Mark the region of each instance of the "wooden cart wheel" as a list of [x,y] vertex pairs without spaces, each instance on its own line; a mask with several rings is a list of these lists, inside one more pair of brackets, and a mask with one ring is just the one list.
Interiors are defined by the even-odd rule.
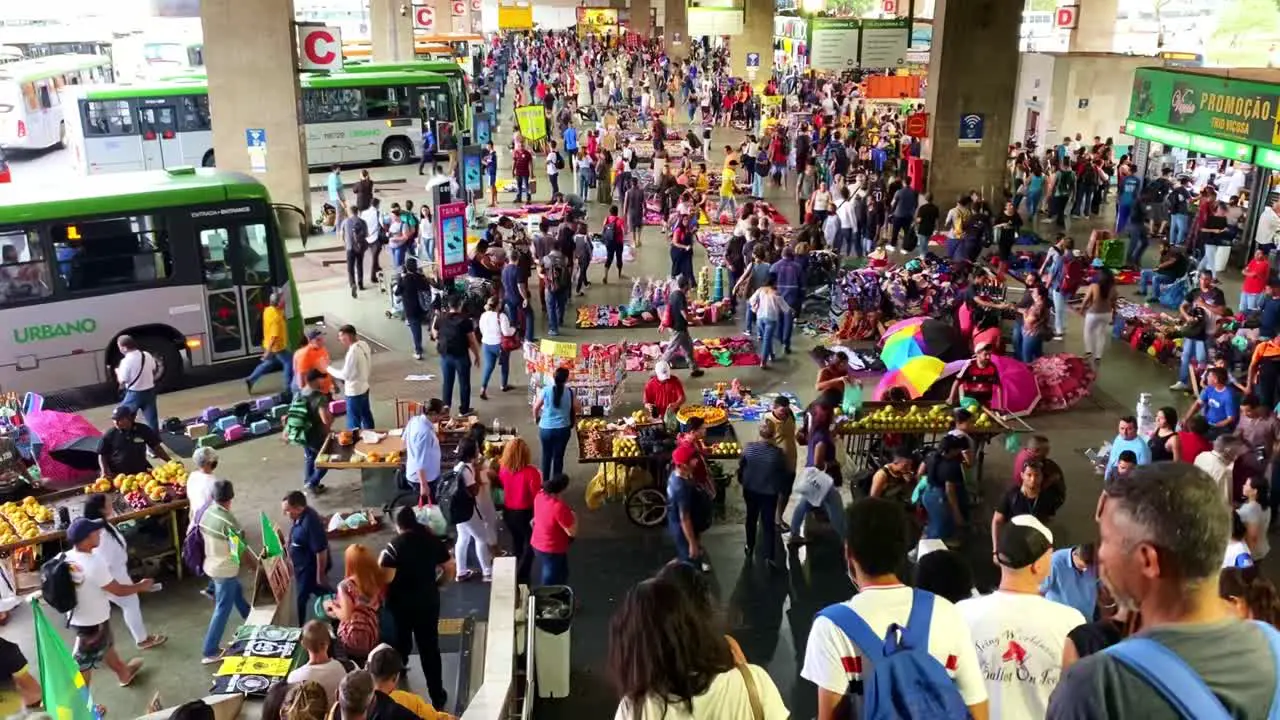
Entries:
[[632,490],[625,499],[625,508],[628,519],[638,526],[648,528],[657,527],[665,521],[667,513],[665,494],[657,489],[649,487]]

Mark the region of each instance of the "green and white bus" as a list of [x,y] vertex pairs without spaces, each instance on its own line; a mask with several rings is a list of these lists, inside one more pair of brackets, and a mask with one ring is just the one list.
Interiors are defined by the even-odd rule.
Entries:
[[245,359],[261,354],[261,312],[273,289],[284,288],[291,347],[298,347],[303,329],[297,291],[267,188],[249,175],[204,169],[180,168],[127,175],[81,178],[52,187],[15,186],[6,190],[0,213],[0,386],[3,390],[48,392],[107,383],[119,358],[115,340],[122,334],[132,335],[157,359],[160,389],[174,388],[187,368]]
[[64,104],[71,101],[64,94],[65,88],[112,81],[111,57],[103,55],[51,55],[32,59],[18,60],[0,65],[0,147],[7,149],[40,150],[64,143],[67,135],[67,115]]
[[408,62],[349,62],[344,65],[344,72],[352,74],[363,73],[407,72],[433,72],[448,77],[451,91],[457,106],[456,111],[460,133],[471,133],[472,129],[471,86],[464,68],[456,62],[449,60],[421,60]]
[[[439,136],[441,126],[456,127],[460,111],[448,77],[434,72],[404,72],[303,74],[301,81],[307,155],[311,167],[380,161],[392,164],[408,163],[421,153],[422,121],[434,122]],[[193,166],[213,167],[215,163],[207,82],[197,74],[164,82],[84,88],[76,98],[78,112],[69,121],[75,160],[83,175]]]

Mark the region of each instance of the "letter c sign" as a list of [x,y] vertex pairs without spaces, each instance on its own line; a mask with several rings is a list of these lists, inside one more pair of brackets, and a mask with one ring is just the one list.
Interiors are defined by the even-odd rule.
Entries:
[[340,70],[343,65],[341,34],[340,28],[332,26],[304,26],[299,28],[299,68],[303,70]]

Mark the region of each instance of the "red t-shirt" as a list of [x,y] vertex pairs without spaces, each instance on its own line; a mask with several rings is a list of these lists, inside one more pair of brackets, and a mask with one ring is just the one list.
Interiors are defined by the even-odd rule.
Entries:
[[684,389],[679,379],[673,376],[665,381],[659,380],[656,376],[650,378],[643,389],[643,403],[655,405],[657,417],[662,417],[670,406],[679,399],[684,397]]
[[546,553],[562,554],[567,552],[571,538],[563,528],[574,523],[574,515],[569,505],[556,495],[539,492],[533,502],[534,515],[531,545],[535,550]]
[[531,465],[518,470],[512,471],[504,468],[499,470],[499,478],[503,488],[504,507],[511,510],[529,510],[533,508],[535,496],[539,493],[541,486],[541,479],[539,470]]
[[1270,266],[1268,260],[1264,259],[1258,260],[1249,261],[1245,269],[1246,273],[1243,283],[1242,292],[1252,294],[1258,294],[1266,291]]
[[1205,438],[1189,431],[1178,431],[1180,462],[1193,463],[1196,458],[1201,452],[1211,451],[1213,444]]
[[530,176],[531,165],[532,161],[532,154],[527,150],[522,148],[517,150],[513,153],[513,174],[518,177],[526,177]]

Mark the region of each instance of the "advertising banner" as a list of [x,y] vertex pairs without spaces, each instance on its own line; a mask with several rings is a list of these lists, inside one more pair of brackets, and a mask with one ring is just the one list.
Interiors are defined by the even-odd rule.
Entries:
[[907,49],[911,31],[911,22],[909,18],[894,18],[890,19],[870,19],[861,21],[861,47],[859,59],[862,68],[896,68],[904,66],[907,61]]
[[1280,129],[1277,125],[1280,109],[1280,86],[1254,82],[1150,68],[1138,68],[1135,73],[1128,119],[1152,125],[1157,125],[1183,132],[1260,145],[1280,147]]
[[437,210],[436,256],[439,260],[440,278],[446,280],[465,274],[467,269],[466,240],[466,202],[440,204]]
[[521,6],[514,6],[498,5],[498,24],[500,30],[529,30],[533,28],[533,18],[532,9],[529,5]]
[[607,33],[617,35],[619,18],[617,9],[580,7],[576,9],[577,15],[576,22],[578,34],[583,35],[590,33],[595,33],[602,36]]
[[812,36],[809,48],[811,67],[817,70],[832,71],[839,71],[852,69],[858,67],[858,57],[860,21],[856,19],[836,18],[815,18],[811,20],[809,25]]
[[541,140],[547,136],[546,116],[544,105],[530,105],[517,108],[516,113],[520,131],[524,139],[531,142]]

